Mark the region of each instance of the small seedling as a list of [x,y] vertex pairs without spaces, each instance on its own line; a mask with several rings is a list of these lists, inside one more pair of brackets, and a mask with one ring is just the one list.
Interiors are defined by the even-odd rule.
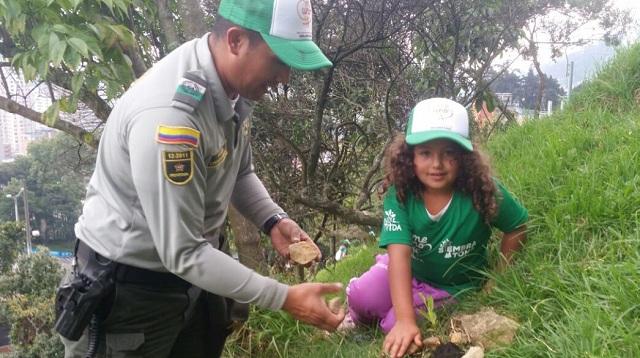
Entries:
[[420,309],[419,312],[422,317],[429,323],[431,329],[435,329],[437,327],[438,321],[434,306],[434,301],[432,296],[425,297],[425,294],[419,293],[420,297],[424,303],[425,309]]

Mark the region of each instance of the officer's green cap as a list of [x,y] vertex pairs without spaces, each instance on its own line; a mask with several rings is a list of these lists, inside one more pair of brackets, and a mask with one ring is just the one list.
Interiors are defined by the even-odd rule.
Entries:
[[292,68],[303,70],[315,70],[333,65],[312,40],[312,11],[310,0],[222,0],[218,10],[218,14],[229,21],[239,26],[259,32],[267,44],[280,60]]

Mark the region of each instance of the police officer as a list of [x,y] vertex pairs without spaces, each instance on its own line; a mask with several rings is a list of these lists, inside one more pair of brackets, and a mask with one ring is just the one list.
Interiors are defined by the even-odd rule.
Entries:
[[[274,310],[283,309],[297,319],[328,330],[335,329],[345,313],[333,314],[322,299],[325,293],[340,291],[340,285],[312,283],[290,286],[253,272],[219,250],[220,232],[230,203],[271,236],[273,246],[282,256],[287,256],[289,243],[309,239],[308,235],[275,204],[254,172],[249,137],[249,120],[253,100],[261,100],[268,88],[288,81],[291,68],[311,71],[332,65],[312,40],[310,0],[222,0],[212,33],[184,44],[159,61],[119,99],[108,120],[101,138],[95,170],[89,184],[82,214],[76,226],[76,235],[79,239],[76,270],[90,284],[101,267],[108,267],[116,287],[98,303],[92,322],[100,322],[91,334],[95,339],[91,347],[101,357],[219,357],[228,330],[215,325],[229,317],[222,296]],[[67,357],[83,357],[87,353],[89,328],[78,341],[63,338]]]

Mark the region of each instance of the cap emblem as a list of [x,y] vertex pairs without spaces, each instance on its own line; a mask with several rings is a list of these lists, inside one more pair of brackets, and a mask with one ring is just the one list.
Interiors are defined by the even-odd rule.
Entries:
[[311,23],[312,17],[312,11],[310,3],[308,0],[299,0],[298,2],[297,9],[298,15],[303,25],[308,25]]
[[433,114],[439,117],[440,120],[445,120],[452,117],[453,113],[449,105],[444,104],[436,107],[433,110]]

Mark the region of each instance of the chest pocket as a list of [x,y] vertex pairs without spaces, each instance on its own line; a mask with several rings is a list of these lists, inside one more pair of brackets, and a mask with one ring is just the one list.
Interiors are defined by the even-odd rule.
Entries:
[[225,140],[219,148],[215,149],[212,156],[208,159],[206,165],[208,173],[209,172],[213,171],[219,168],[223,167],[229,156],[228,146]]

